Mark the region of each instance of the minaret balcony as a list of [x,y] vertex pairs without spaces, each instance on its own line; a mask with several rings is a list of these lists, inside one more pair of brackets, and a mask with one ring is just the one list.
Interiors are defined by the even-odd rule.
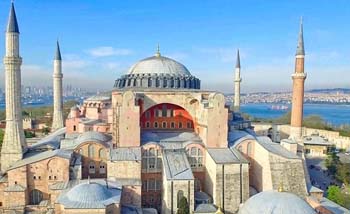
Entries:
[[307,75],[307,73],[293,73],[292,75],[292,79],[306,79]]

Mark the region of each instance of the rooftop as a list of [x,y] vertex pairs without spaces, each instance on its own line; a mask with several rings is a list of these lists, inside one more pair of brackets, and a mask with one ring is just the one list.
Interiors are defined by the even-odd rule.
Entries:
[[182,150],[164,150],[163,155],[163,160],[165,172],[167,180],[192,180],[194,179],[191,168],[186,155],[184,151]]
[[102,183],[102,182],[87,181],[87,182],[79,184],[68,190],[63,193],[58,197],[57,202],[63,205],[66,209],[69,208],[71,209],[76,208],[90,209],[97,208],[104,208],[109,205],[115,203],[119,204],[121,195],[121,190],[110,186],[106,182]]
[[166,74],[170,75],[187,76],[191,75],[187,68],[182,64],[174,60],[160,55],[159,51],[155,56],[149,57],[142,60],[141,60],[135,64],[129,69],[128,74]]

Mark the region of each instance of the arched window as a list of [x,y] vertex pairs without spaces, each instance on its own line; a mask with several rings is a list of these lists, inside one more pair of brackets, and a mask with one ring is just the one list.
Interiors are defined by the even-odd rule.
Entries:
[[105,159],[106,158],[106,154],[105,149],[100,149],[99,152],[99,158],[101,159]]
[[163,129],[167,128],[167,123],[165,122],[162,123],[162,128],[165,128]]
[[200,148],[195,147],[193,147],[187,150],[187,154],[191,168],[199,168],[203,167],[203,153]]
[[171,128],[175,128],[175,123],[173,122],[171,122]]
[[142,154],[142,170],[151,171],[156,171],[161,170],[162,165],[162,161],[160,152],[154,148],[149,148],[151,149],[145,150]]
[[150,122],[148,120],[146,123],[146,128],[149,128],[150,126]]
[[95,155],[94,147],[91,143],[88,147],[88,156],[89,158],[93,158]]
[[94,162],[90,162],[89,165],[89,174],[95,174],[96,170],[95,172],[95,163]]
[[100,167],[99,172],[101,174],[106,174],[106,164],[102,163],[100,163],[99,169]]
[[30,197],[30,201],[31,205],[37,205],[42,201],[43,195],[41,191],[39,190],[35,189],[31,191]]
[[179,208],[180,202],[180,201],[184,196],[184,192],[181,190],[180,189],[177,193],[177,208]]
[[182,123],[180,121],[178,126],[181,130],[182,126]]
[[73,125],[73,131],[76,131],[76,125]]
[[250,156],[251,156],[252,151],[252,147],[251,149],[252,145],[251,144],[253,143],[249,142],[247,145],[247,155]]
[[154,128],[158,128],[158,122],[154,122]]

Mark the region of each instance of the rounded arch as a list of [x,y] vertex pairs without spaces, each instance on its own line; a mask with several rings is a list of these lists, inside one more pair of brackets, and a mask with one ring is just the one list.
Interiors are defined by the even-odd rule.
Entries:
[[37,205],[41,202],[43,198],[43,194],[40,190],[36,189],[33,189],[30,193],[30,204],[33,205]]
[[140,117],[141,128],[146,129],[181,129],[194,130],[196,123],[195,119],[192,116],[189,111],[188,111],[182,106],[170,103],[160,103],[155,105],[154,105],[143,111]]

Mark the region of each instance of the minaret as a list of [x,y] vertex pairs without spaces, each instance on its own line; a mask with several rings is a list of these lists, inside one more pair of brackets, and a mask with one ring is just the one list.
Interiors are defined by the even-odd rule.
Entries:
[[19,53],[19,30],[15,11],[13,2],[10,9],[9,18],[6,33],[6,48],[4,60],[5,74],[6,111],[6,126],[4,138],[1,153],[1,169],[3,172],[11,166],[15,162],[22,159],[24,153],[27,149],[24,134],[22,117],[21,98],[21,69],[22,59]]
[[304,72],[304,62],[305,54],[303,36],[303,24],[301,19],[299,36],[297,49],[296,54],[295,67],[295,71],[293,75],[292,74],[293,84],[292,106],[291,119],[291,123],[290,138],[300,142],[302,137],[302,127],[303,115],[304,93],[304,83],[307,76]]
[[63,114],[63,110],[62,89],[62,80],[63,76],[62,71],[62,61],[60,49],[58,40],[57,42],[56,53],[54,61],[53,85],[54,110],[53,114],[52,131],[59,129],[64,127]]
[[234,111],[239,112],[240,110],[240,84],[242,80],[240,74],[241,67],[240,64],[240,59],[239,48],[237,51],[237,57],[235,69],[234,90]]

